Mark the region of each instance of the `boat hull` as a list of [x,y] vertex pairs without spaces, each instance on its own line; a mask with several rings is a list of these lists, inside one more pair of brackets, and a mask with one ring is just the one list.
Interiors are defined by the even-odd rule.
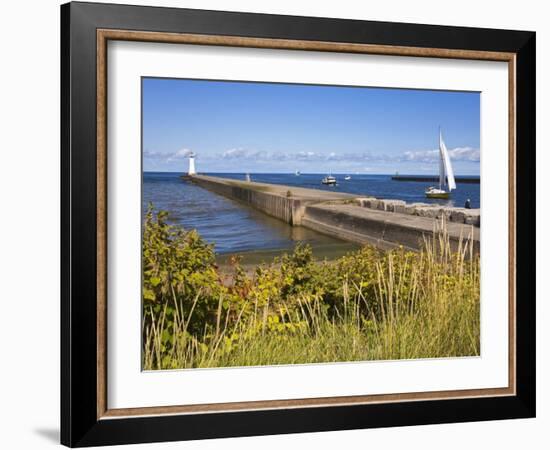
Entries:
[[427,198],[442,199],[448,199],[450,195],[451,194],[447,192],[439,193],[428,193],[427,191],[426,196]]

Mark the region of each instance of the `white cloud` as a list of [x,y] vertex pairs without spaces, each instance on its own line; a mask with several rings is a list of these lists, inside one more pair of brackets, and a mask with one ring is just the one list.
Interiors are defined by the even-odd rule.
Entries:
[[245,150],[241,148],[234,148],[227,150],[222,153],[222,158],[227,159],[237,159],[242,158],[247,156]]
[[183,160],[189,157],[193,152],[193,151],[187,148],[182,148],[170,154],[169,154],[166,160],[166,162],[179,161]]
[[273,152],[254,150],[249,150],[241,148],[233,148],[223,151],[218,158],[234,160],[263,161],[341,161],[343,162],[388,161],[396,159],[384,154],[378,155],[373,155],[367,152],[361,153],[341,153],[337,152],[323,153],[311,150],[307,151],[291,152]]
[[425,150],[421,151],[408,151],[404,152],[403,156],[403,160],[410,161],[428,162],[435,161],[438,159],[439,150]]
[[449,151],[451,159],[459,161],[469,161],[480,162],[480,150],[475,148],[467,147],[461,147],[450,150]]
[[320,159],[320,155],[312,151],[301,151],[296,153],[276,152],[271,152],[256,150],[249,150],[241,148],[233,148],[223,152],[220,158],[227,159],[237,159],[257,161],[284,161]]
[[193,151],[187,148],[182,148],[174,152],[162,152],[147,150],[143,150],[143,158],[147,160],[154,161],[160,161],[168,163],[174,161],[179,161],[183,160],[189,156]]
[[145,150],[144,149],[143,154],[144,159],[155,160],[160,160],[165,159],[167,155],[164,153],[149,150]]
[[[277,152],[258,150],[254,150],[237,147],[228,149],[218,154],[204,154],[201,158],[200,151],[197,156],[202,160],[225,160],[246,161],[251,163],[288,162],[305,162],[318,163],[329,162],[333,164],[351,164],[356,165],[386,163],[390,164],[408,162],[414,164],[418,163],[433,164],[439,160],[439,150],[435,149],[431,150],[407,151],[400,154],[360,152],[353,153],[332,151],[327,153],[323,153],[313,150],[293,152]],[[173,152],[163,152],[144,150],[143,158],[151,163],[169,163],[186,159],[194,151],[185,147]],[[480,162],[480,150],[470,147],[459,147],[448,150],[452,161],[473,162]]]
[[191,153],[192,155],[193,151],[187,148],[182,148],[173,153],[174,154],[170,157],[173,159],[180,158],[187,158]]
[[[481,150],[469,147],[460,147],[449,150],[449,155],[452,161],[462,161],[479,162],[480,158],[480,151]],[[439,159],[439,149],[433,149],[435,150],[408,151],[403,154],[402,160],[406,161],[425,162],[437,162]]]
[[[385,153],[373,154],[369,152],[355,153],[342,153],[336,152],[322,153],[314,151],[301,151],[293,153],[283,152],[270,152],[254,150],[248,150],[241,148],[233,148],[223,152],[220,158],[227,159],[237,159],[253,161],[321,161],[362,162],[401,162],[405,161],[430,163],[437,162],[439,158],[439,150],[407,151],[398,155],[393,155]],[[448,150],[452,161],[462,161],[479,162],[480,154],[479,149],[468,147],[459,147],[457,148]]]
[[301,160],[308,160],[318,158],[318,154],[312,151],[301,151],[296,154],[296,159]]

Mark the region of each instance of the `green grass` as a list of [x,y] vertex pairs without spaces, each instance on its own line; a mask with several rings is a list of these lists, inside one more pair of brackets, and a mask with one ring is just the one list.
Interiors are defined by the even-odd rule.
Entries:
[[[145,370],[203,367],[218,367],[451,357],[479,355],[479,257],[474,254],[471,240],[463,239],[456,252],[451,251],[444,223],[425,244],[421,252],[415,253],[399,249],[384,253],[369,246],[330,263],[315,261],[307,247],[299,247],[290,255],[258,268],[253,275],[247,275],[235,260],[235,274],[232,286],[222,286],[207,248],[197,237],[154,221],[151,216],[150,226],[166,227],[161,249],[151,252],[154,233],[144,233],[146,254],[143,291],[150,289],[153,294],[144,299],[143,366]],[[200,247],[189,249],[190,242]],[[174,253],[166,260],[166,252]],[[147,284],[152,278],[154,286]]]

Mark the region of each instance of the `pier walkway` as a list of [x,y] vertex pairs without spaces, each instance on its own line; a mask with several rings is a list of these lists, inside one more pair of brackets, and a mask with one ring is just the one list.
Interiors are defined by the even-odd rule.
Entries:
[[371,198],[362,198],[352,194],[272,184],[243,181],[203,175],[183,176],[186,180],[220,195],[243,203],[294,226],[301,226],[345,240],[362,244],[369,243],[385,249],[401,245],[412,250],[417,250],[421,247],[424,237],[431,238],[443,215],[448,218],[446,228],[452,246],[457,247],[460,240],[471,236],[473,240],[474,250],[479,253],[480,221],[479,210],[465,210],[461,208],[448,208],[425,204],[410,204],[397,200],[383,200]]
[[[422,244],[425,237],[429,238],[433,237],[434,227],[440,226],[440,220],[432,217],[424,217],[401,213],[396,213],[372,209],[351,204],[320,204],[306,207],[306,212],[302,221],[302,225],[326,234],[345,240],[363,244],[368,243],[384,249],[388,249],[401,245],[409,249],[418,250]],[[479,253],[479,227],[447,221],[445,225],[450,239],[451,246],[456,249],[460,240],[472,236],[475,253]]]

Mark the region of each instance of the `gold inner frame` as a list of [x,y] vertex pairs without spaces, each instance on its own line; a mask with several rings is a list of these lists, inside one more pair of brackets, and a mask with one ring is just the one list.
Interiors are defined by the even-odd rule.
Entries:
[[[97,419],[112,419],[117,417],[229,412],[233,411],[334,406],[411,401],[452,399],[479,397],[512,396],[516,393],[516,300],[515,294],[516,278],[516,238],[515,234],[516,210],[515,132],[516,126],[516,53],[433,48],[428,48],[332,42],[239,37],[233,36],[168,33],[106,29],[97,29],[97,241]],[[509,217],[508,243],[509,249],[509,281],[508,285],[509,323],[509,356],[508,387],[500,388],[420,392],[406,393],[256,401],[190,405],[156,406],[132,408],[109,409],[107,403],[107,293],[106,289],[107,273],[107,78],[107,44],[108,40],[113,40],[241,47],[387,55],[396,56],[423,57],[500,61],[508,63],[509,83],[509,130],[508,163],[509,189],[508,195]]]

